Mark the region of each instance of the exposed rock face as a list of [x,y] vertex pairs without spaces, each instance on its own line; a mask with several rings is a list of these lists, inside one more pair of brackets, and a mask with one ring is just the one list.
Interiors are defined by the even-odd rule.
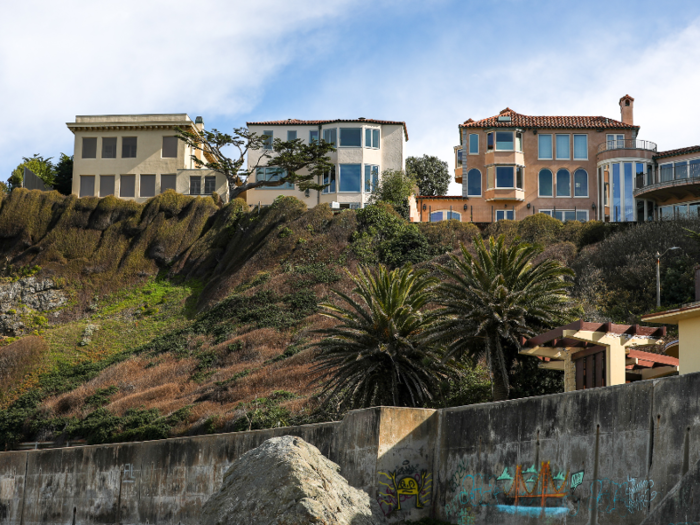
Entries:
[[67,298],[63,292],[57,289],[55,283],[50,279],[39,280],[34,277],[26,277],[10,283],[0,284],[0,323],[0,335],[16,336],[24,331],[25,325],[17,314],[20,310],[28,308],[40,312],[45,312],[61,306],[67,302]]
[[339,467],[323,456],[317,448],[296,437],[286,436],[271,439],[237,459],[225,474],[222,488],[207,501],[203,508],[202,525],[232,525],[236,524],[257,525],[377,525],[385,522],[377,503],[364,492],[350,486],[339,473]]

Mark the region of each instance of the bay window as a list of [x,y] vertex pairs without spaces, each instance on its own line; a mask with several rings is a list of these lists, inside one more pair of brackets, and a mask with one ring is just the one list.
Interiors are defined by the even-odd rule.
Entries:
[[675,178],[676,179],[688,178],[687,177],[688,175],[687,162],[683,161],[684,162],[677,162],[674,164]]
[[378,185],[379,173],[379,166],[373,165],[365,165],[365,192],[369,193],[375,191]]
[[492,133],[488,133],[487,136],[487,150],[493,150],[494,148],[494,134]]
[[496,166],[496,188],[514,188],[514,166]]
[[367,148],[380,149],[380,129],[366,128],[365,131],[365,147]]
[[362,128],[340,128],[340,140],[339,147],[361,147],[362,132]]
[[339,192],[346,192],[359,193],[361,190],[361,164],[340,164],[340,171]]
[[694,159],[696,160],[691,160],[689,163],[689,177],[693,178],[698,177],[700,177],[700,159]]
[[514,148],[513,133],[512,131],[503,132],[499,130],[496,134],[496,151],[513,151]]

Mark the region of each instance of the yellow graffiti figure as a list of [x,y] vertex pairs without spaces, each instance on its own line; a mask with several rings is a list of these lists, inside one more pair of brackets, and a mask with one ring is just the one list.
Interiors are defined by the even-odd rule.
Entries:
[[[425,506],[421,500],[421,494],[425,491],[424,497],[429,495],[429,488],[431,484],[430,475],[424,469],[420,475],[420,482],[415,479],[411,476],[407,476],[401,479],[397,483],[396,476],[396,471],[386,473],[381,471],[378,473],[386,477],[391,481],[391,485],[380,482],[382,484],[394,489],[396,502],[396,506],[393,510],[401,510],[401,496],[416,496],[416,508],[420,509]],[[380,493],[380,496],[391,497],[391,494]],[[390,503],[386,500],[385,503]]]

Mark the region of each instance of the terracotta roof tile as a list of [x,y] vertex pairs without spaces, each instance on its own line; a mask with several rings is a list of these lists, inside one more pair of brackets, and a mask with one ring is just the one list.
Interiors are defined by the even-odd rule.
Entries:
[[348,122],[369,123],[384,125],[399,125],[403,126],[406,140],[408,141],[408,135],[406,123],[403,121],[391,121],[363,118],[359,118],[357,119],[344,119],[322,120],[307,120],[291,119],[271,121],[247,122],[247,125],[269,125],[273,126],[278,125],[322,125],[334,123]]
[[697,146],[692,146],[671,150],[659,152],[652,158],[656,159],[677,156],[691,153],[700,152],[700,145],[695,145]]
[[[611,128],[622,129],[639,129],[639,126],[630,125],[610,118],[599,116],[535,116],[523,115],[516,112],[509,108],[506,108],[497,115],[476,121],[470,119],[459,126],[463,128],[519,127],[528,128],[564,128],[607,129]],[[506,121],[498,121],[499,117],[505,116],[510,116],[512,120]]]

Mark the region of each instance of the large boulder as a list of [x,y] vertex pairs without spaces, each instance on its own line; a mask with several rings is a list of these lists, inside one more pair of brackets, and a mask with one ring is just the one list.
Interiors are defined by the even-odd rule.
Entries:
[[232,525],[236,524],[257,525],[377,525],[385,522],[377,503],[361,490],[351,487],[339,473],[339,466],[324,457],[317,448],[297,437],[285,436],[267,440],[261,446],[246,453],[233,462],[224,477],[222,488],[207,501],[203,508],[202,525]]

